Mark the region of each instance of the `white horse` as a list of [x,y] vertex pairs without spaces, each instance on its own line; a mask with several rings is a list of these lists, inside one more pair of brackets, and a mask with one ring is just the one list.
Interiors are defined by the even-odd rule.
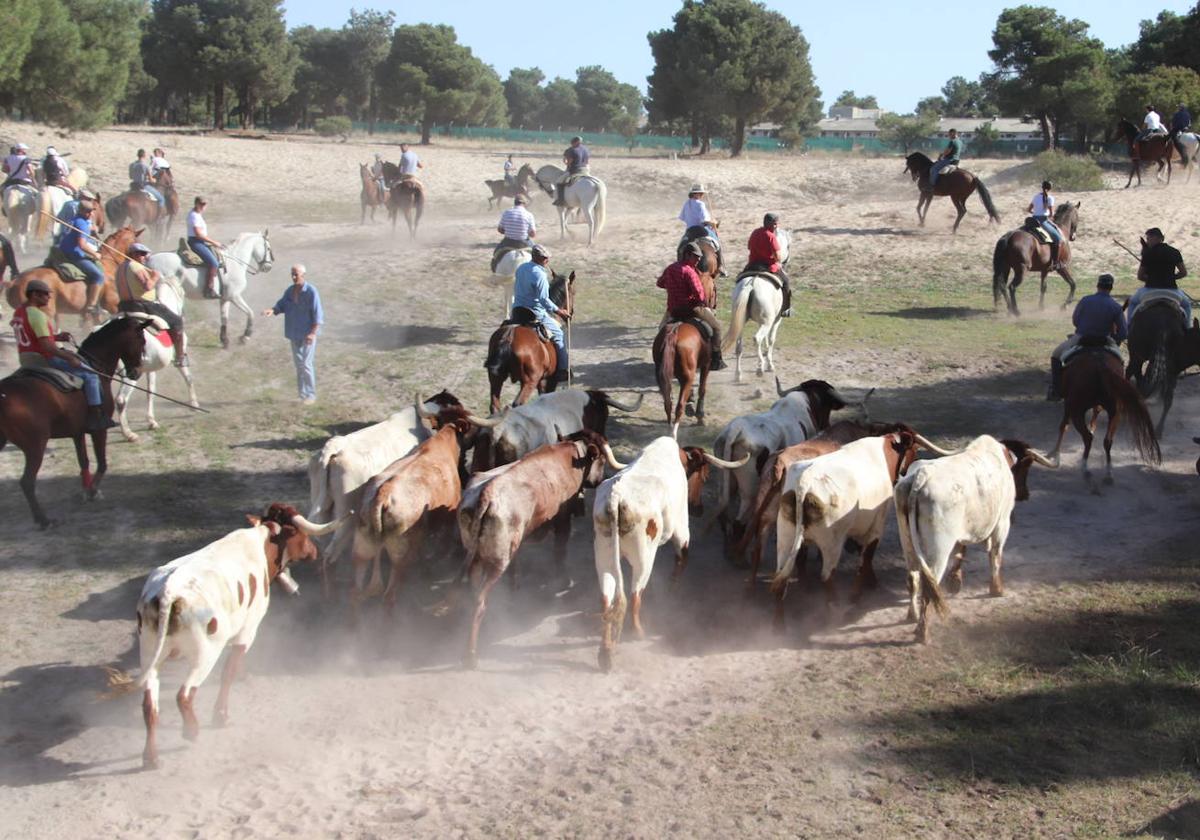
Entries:
[[498,261],[496,269],[489,277],[486,282],[493,288],[500,288],[503,294],[504,308],[504,318],[508,319],[512,307],[515,273],[518,268],[532,259],[529,249],[519,250],[509,251]]
[[[606,206],[606,185],[599,179],[589,174],[580,177],[564,189],[564,204],[558,208],[560,223],[560,236],[565,238],[567,234],[567,214],[573,210],[579,211],[588,225],[588,245],[593,244],[594,239],[602,231],[605,220]],[[535,175],[535,181],[552,197],[556,197],[556,185],[565,171],[549,164],[540,168]]]
[[[246,315],[246,328],[239,341],[244,344],[252,334],[253,311],[242,296],[248,285],[248,274],[266,273],[271,270],[274,260],[267,229],[260,233],[240,233],[231,245],[226,247],[226,265],[221,282],[220,315],[220,339],[223,347],[228,348],[229,342],[227,330],[231,303]],[[185,266],[176,252],[159,252],[149,257],[148,264],[166,277],[174,278],[185,291],[186,297],[199,300],[204,299],[206,268]]]
[[[727,349],[736,342],[735,382],[741,381],[741,360],[743,349],[742,330],[749,320],[759,324],[755,339],[758,362],[757,373],[760,377],[767,371],[775,371],[773,352],[780,323],[783,300],[782,290],[762,274],[751,274],[739,279],[732,293],[732,307],[730,324],[722,343],[723,349]],[[786,265],[789,256],[790,234],[785,230],[779,228],[776,232],[781,252],[781,263]]]
[[1197,166],[1197,154],[1200,153],[1200,135],[1193,132],[1183,132],[1176,137],[1178,144],[1183,147],[1183,151],[1184,155],[1182,164],[1187,171],[1187,177],[1186,182],[1190,183],[1193,172]]
[[[149,429],[156,430],[159,426],[154,414],[154,392],[156,388],[156,374],[173,362],[175,350],[162,344],[158,337],[147,333],[140,370],[148,375],[146,387],[151,393],[147,394],[147,420]],[[120,378],[121,385],[115,405],[122,434],[129,442],[136,442],[140,437],[131,430],[126,417],[129,399],[134,390],[132,381]],[[165,278],[156,286],[158,293],[158,302],[177,315],[182,315],[184,306],[183,292],[172,279]],[[190,367],[184,366],[178,368],[188,388],[189,404],[194,408],[200,408]],[[185,333],[184,347],[179,349],[181,355],[186,352],[187,342]],[[166,330],[160,330],[159,335],[166,335]]]
[[8,221],[10,238],[14,239],[21,254],[28,254],[27,244],[32,221],[38,209],[39,195],[35,188],[19,184],[14,184],[4,189],[2,198],[4,214]]
[[[56,185],[48,186],[43,185],[39,197],[39,209],[44,212],[38,213],[35,225],[35,237],[39,239],[49,238],[53,241],[63,227],[57,218],[64,204],[73,197],[73,193],[65,188]],[[67,181],[76,191],[86,186],[89,180],[89,175],[86,169],[78,165],[68,174]]]

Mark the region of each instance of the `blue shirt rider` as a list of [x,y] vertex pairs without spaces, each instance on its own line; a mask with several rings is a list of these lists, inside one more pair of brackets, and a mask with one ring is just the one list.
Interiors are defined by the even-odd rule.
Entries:
[[532,260],[519,266],[515,275],[513,301],[514,319],[518,306],[532,313],[536,321],[544,326],[557,350],[556,381],[566,382],[569,361],[562,328],[554,315],[565,320],[570,317],[567,310],[559,308],[550,297],[550,272],[548,268],[550,253],[543,245],[534,245],[531,254]]
[[98,299],[105,280],[105,274],[99,263],[100,255],[90,236],[92,228],[90,220],[95,208],[93,202],[85,200],[79,202],[76,216],[59,240],[59,247],[66,259],[84,273],[87,285],[87,293],[85,311],[98,315]]
[[951,165],[958,165],[963,151],[963,143],[958,137],[958,131],[952,128],[948,132],[949,141],[946,148],[932,166],[929,175],[930,189],[933,189],[942,170]]
[[1080,299],[1073,313],[1072,320],[1075,327],[1075,333],[1055,348],[1051,357],[1051,383],[1046,399],[1051,402],[1062,398],[1062,383],[1063,355],[1081,344],[1088,346],[1108,345],[1115,352],[1120,343],[1127,338],[1127,327],[1121,307],[1110,295],[1115,281],[1112,275],[1107,273],[1099,276],[1097,282],[1097,291]]

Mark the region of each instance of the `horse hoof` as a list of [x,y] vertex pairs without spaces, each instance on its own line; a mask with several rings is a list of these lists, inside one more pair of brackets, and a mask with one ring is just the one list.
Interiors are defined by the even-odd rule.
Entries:
[[160,424],[156,421],[150,421],[148,424],[148,429],[152,430],[156,430],[160,428]]
[[694,404],[689,403],[685,405],[685,412],[686,416],[691,417],[695,416],[695,408]]
[[1110,475],[1106,475],[1103,480],[1102,483],[1107,486],[1112,486],[1114,483],[1114,478]]
[[231,343],[226,339],[221,339],[221,345],[222,349],[229,349]]
[[246,334],[239,338],[239,343],[244,345],[249,342],[250,335]]
[[131,432],[124,435],[125,439],[130,443],[136,443],[140,440],[140,436],[135,433]]
[[191,407],[195,409],[199,409],[200,407],[198,400],[192,400],[187,404]]
[[705,426],[705,419],[703,415],[698,415],[696,419],[696,426]]

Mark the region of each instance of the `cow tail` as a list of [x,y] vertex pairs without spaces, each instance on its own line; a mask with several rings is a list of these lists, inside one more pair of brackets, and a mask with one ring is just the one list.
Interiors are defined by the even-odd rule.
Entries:
[[144,687],[150,673],[158,664],[165,650],[172,611],[179,598],[169,593],[168,586],[164,585],[162,593],[159,597],[157,640],[154,652],[148,663],[145,663],[136,687],[140,688]]
[[[785,588],[795,568],[795,559],[803,545],[804,533],[804,519],[802,513],[807,497],[807,490],[802,486],[798,486],[790,501],[793,506],[793,513],[796,527],[791,548],[785,558],[783,565],[779,567],[770,584],[770,591],[778,596]],[[780,514],[783,515],[783,505],[789,504],[789,495],[785,493],[781,498],[780,503],[781,507]]]
[[989,220],[998,223],[1001,221],[1001,217],[986,186],[982,179],[976,178],[976,185],[981,199],[989,216]]
[[383,534],[384,499],[385,495],[382,491],[384,487],[380,486],[377,490],[374,496],[370,501],[370,509],[368,519],[368,523],[373,535],[378,537]]
[[747,320],[747,315],[750,299],[753,294],[754,285],[752,279],[747,279],[739,283],[735,291],[732,307],[730,324],[722,342],[722,351],[728,351],[740,337]]
[[496,378],[502,377],[510,362],[512,355],[512,339],[513,331],[509,328],[502,328],[493,333],[489,342],[488,355],[484,365],[491,377]]
[[328,518],[325,514],[332,512],[333,502],[330,491],[330,483],[329,474],[334,461],[341,453],[340,447],[331,451],[328,442],[320,453],[310,461],[309,469],[310,487],[310,511],[307,518],[313,521],[324,521]]
[[[928,564],[918,528],[919,512],[918,513],[919,497],[918,492],[910,492],[907,510],[909,537],[914,556],[919,566],[920,586],[922,601],[933,607],[940,616],[946,616],[949,610],[938,584]],[[915,483],[911,491],[916,490]]]
[[611,523],[612,551],[612,569],[616,584],[613,601],[603,616],[604,621],[615,625],[613,629],[613,638],[619,637],[624,621],[626,606],[626,600],[621,563],[620,536],[620,501],[616,492],[610,492],[607,500],[606,509]]
[[1104,366],[1101,371],[1105,386],[1116,402],[1118,411],[1127,415],[1134,443],[1143,460],[1156,464],[1161,463],[1161,450],[1155,435],[1154,425],[1144,401],[1134,386],[1121,375]]

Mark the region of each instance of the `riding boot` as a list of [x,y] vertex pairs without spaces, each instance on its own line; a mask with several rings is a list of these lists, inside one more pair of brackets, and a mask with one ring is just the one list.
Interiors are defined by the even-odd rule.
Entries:
[[782,284],[782,308],[780,317],[791,317],[793,313],[791,307],[791,295],[790,282],[785,278],[781,278]]
[[220,297],[217,288],[217,277],[218,269],[211,266],[207,268],[206,287],[204,291],[204,298],[213,299]]
[[727,364],[724,362],[721,349],[721,338],[719,329],[714,329],[710,345],[710,371],[719,371],[727,368]]
[[85,427],[85,430],[89,432],[98,432],[105,431],[114,427],[118,424],[112,420],[110,416],[106,416],[101,405],[95,406],[88,406],[88,415]]
[[564,185],[559,182],[556,186],[556,197],[554,203],[553,201],[554,206],[565,206],[564,195]]
[[86,296],[84,310],[84,314],[90,314],[98,318],[99,314],[99,298],[102,288],[102,284],[88,284],[86,292]]
[[1061,268],[1058,257],[1060,244],[1056,241],[1050,243],[1050,258],[1051,266],[1050,270],[1057,271]]
[[184,367],[188,365],[188,360],[185,352],[184,337],[182,329],[169,329],[168,332],[172,340],[174,351],[174,358],[173,362],[176,367]]
[[1063,398],[1062,391],[1062,380],[1063,364],[1061,360],[1056,358],[1051,358],[1051,382],[1047,393],[1046,400],[1052,402],[1061,400]]

